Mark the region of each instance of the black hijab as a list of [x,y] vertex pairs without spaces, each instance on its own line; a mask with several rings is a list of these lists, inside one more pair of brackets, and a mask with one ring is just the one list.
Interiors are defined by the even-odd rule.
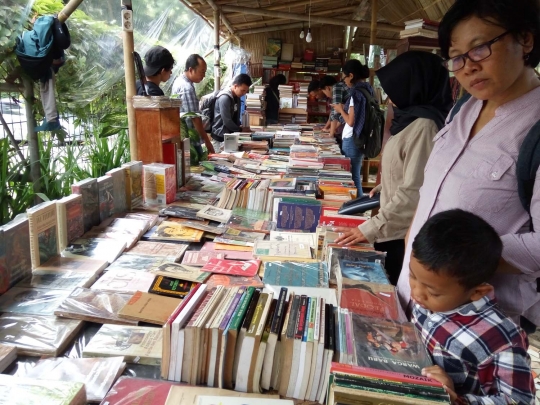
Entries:
[[448,71],[441,65],[442,59],[438,56],[429,52],[419,51],[408,51],[398,56],[387,65],[376,72],[383,89],[397,108],[394,108],[394,118],[390,129],[391,135],[397,134],[418,118],[432,119],[440,130],[444,125],[445,119],[453,105]]

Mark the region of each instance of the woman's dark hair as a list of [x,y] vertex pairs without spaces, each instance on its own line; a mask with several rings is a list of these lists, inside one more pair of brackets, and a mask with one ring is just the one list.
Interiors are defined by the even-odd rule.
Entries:
[[333,87],[337,82],[336,78],[332,76],[328,75],[325,75],[320,81],[320,88],[323,89],[329,86],[329,87]]
[[525,60],[525,66],[536,67],[540,61],[540,8],[538,0],[457,0],[444,16],[439,27],[438,33],[442,56],[448,60],[452,32],[458,23],[474,16],[479,18],[491,24],[499,26],[512,33],[515,39],[520,42],[525,34],[531,33],[534,41],[533,49]]
[[287,81],[286,77],[282,74],[277,74],[269,80],[268,84],[272,89],[277,90],[280,84],[281,85],[285,85]]
[[355,83],[360,80],[364,79],[369,78],[370,74],[369,69],[366,65],[363,65],[360,61],[355,59],[347,60],[344,65],[342,70],[345,75],[353,74],[353,78],[351,82]]

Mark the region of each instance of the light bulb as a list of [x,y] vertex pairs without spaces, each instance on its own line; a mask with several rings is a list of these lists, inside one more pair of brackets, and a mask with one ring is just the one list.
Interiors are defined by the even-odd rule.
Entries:
[[303,31],[301,31],[299,36],[301,40],[302,39],[304,38],[304,29],[301,30]]
[[310,29],[308,29],[308,32],[306,38],[306,42],[310,43],[312,41],[312,37]]

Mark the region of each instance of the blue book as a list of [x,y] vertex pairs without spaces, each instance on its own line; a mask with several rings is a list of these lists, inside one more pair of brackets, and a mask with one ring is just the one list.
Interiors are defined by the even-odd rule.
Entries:
[[328,288],[328,272],[325,263],[308,263],[288,261],[280,262],[267,262],[265,265],[264,280],[265,284],[285,286],[312,287]]
[[281,201],[278,206],[278,219],[277,227],[281,229],[287,229],[300,230],[310,232],[315,232],[318,224],[321,213],[321,206],[320,202],[311,204],[307,203],[287,202]]
[[383,266],[379,262],[353,261],[340,259],[339,263],[341,271],[343,277],[354,280],[369,282],[380,284],[390,284]]

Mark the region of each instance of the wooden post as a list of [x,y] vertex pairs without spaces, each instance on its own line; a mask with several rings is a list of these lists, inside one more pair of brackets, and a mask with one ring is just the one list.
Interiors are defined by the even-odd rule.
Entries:
[[357,31],[352,27],[348,27],[349,35],[348,34],[347,51],[347,58],[350,59],[351,57],[352,45],[354,37],[354,33]]
[[214,34],[215,38],[214,47],[214,91],[217,92],[219,91],[221,86],[220,77],[221,72],[220,69],[220,60],[221,56],[220,51],[220,10],[216,8],[213,12],[214,20]]
[[24,75],[23,80],[26,118],[27,122],[27,133],[29,154],[30,166],[30,174],[33,185],[33,189],[34,193],[39,193],[41,189],[41,171],[39,149],[38,135],[35,129],[36,124],[33,109],[34,111],[34,92],[33,81]]
[[[133,98],[136,94],[135,81],[135,69],[133,56],[134,48],[133,30],[128,31],[123,25],[122,35],[123,41],[123,50],[126,92],[126,100],[128,123],[128,131],[130,147],[131,160],[137,160],[138,158],[137,146],[136,123],[135,113],[133,105]],[[132,0],[121,0],[122,11],[127,10],[132,11]]]
[[61,23],[65,22],[69,17],[78,7],[83,1],[84,0],[70,0],[68,4],[64,6],[64,7],[60,12],[58,15],[58,18]]
[[[377,24],[378,4],[378,0],[371,0],[372,13],[371,18],[371,26],[370,41],[370,45],[375,45],[375,44],[377,37]],[[370,83],[373,87],[374,81],[374,71],[370,71]]]

